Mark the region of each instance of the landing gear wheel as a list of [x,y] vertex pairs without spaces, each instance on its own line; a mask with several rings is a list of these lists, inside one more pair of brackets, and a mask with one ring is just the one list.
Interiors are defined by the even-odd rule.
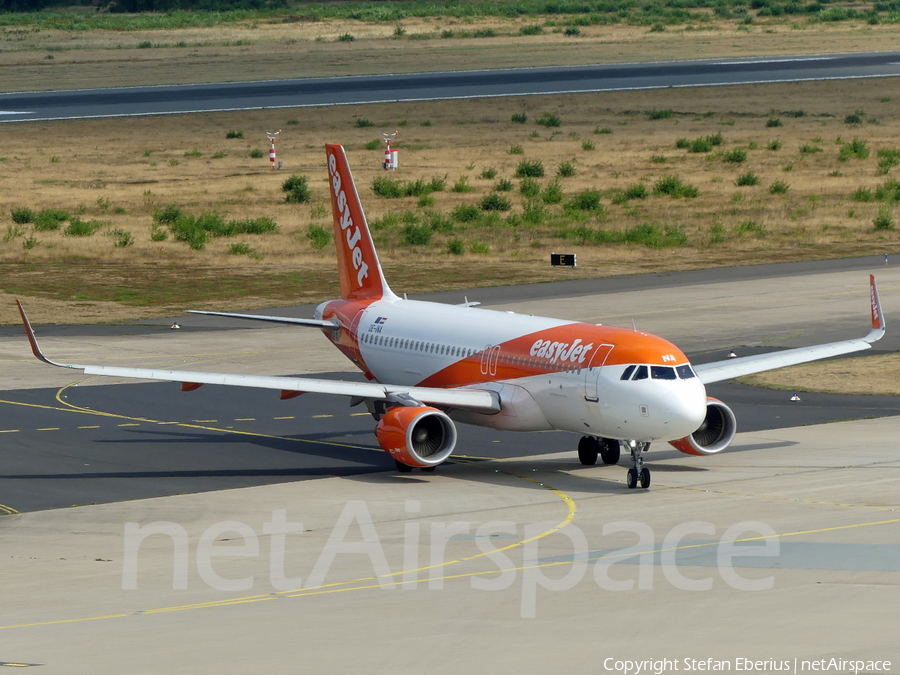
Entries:
[[579,460],[582,465],[594,465],[596,463],[600,449],[600,444],[596,438],[589,436],[583,436],[578,443],[578,454]]
[[437,466],[430,466],[426,467],[421,467],[421,471],[426,472],[431,472],[435,471],[436,467]]
[[630,468],[627,473],[627,485],[628,489],[632,489],[636,488],[638,480],[638,472],[634,468]]
[[605,465],[612,465],[617,464],[620,458],[620,445],[618,440],[614,439],[602,439],[600,449],[600,457]]
[[397,460],[395,460],[395,465],[397,470],[401,473],[408,473],[412,471],[414,467],[404,464]]
[[645,489],[650,487],[651,482],[651,477],[650,472],[648,468],[645,467],[640,470],[640,482],[641,488]]

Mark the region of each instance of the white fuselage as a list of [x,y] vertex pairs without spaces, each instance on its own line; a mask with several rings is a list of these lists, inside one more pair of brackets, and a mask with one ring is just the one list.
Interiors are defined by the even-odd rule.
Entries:
[[[449,409],[451,417],[465,423],[517,431],[563,430],[603,437],[645,441],[681,439],[699,428],[707,411],[705,387],[687,366],[689,378],[656,379],[655,374],[670,376],[688,361],[672,344],[645,333],[541,317],[388,297],[369,303],[353,318],[353,333],[358,343],[358,366],[379,382],[415,386],[470,387],[498,392],[502,411],[494,415]],[[628,366],[646,364],[647,378],[621,380]],[[327,312],[327,303],[317,309],[317,319]]]

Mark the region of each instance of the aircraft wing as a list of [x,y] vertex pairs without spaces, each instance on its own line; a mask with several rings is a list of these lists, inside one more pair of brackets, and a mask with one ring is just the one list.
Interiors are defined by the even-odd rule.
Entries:
[[870,304],[872,325],[869,334],[862,338],[853,339],[807,347],[785,350],[769,354],[763,354],[745,357],[733,358],[727,360],[692,366],[700,379],[705,384],[734,378],[765,371],[870,349],[872,343],[880,339],[885,333],[885,319],[882,310],[874,275],[870,275]]
[[346,396],[363,399],[417,401],[428,404],[460,408],[487,413],[495,413],[501,411],[497,392],[482,389],[418,387],[365,382],[339,381],[299,377],[265,376],[109,366],[97,366],[61,363],[50,360],[41,351],[21,303],[16,300],[34,356],[46,364],[83,371],[87,375],[92,375],[181,382],[183,391],[194,389],[204,384],[213,384],[277,390],[284,392],[316,393]]
[[279,323],[322,328],[334,330],[339,330],[340,326],[336,321],[329,320],[307,319],[265,315],[256,315],[210,311],[190,310],[186,310],[186,313],[216,316],[249,320],[263,321]]

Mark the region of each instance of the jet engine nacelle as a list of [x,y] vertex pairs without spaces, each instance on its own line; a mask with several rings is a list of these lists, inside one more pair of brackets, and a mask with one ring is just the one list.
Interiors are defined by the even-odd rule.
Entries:
[[736,435],[736,417],[730,408],[717,399],[709,397],[707,401],[707,413],[700,427],[694,432],[688,436],[675,441],[670,441],[670,444],[683,453],[691,455],[710,455],[718,453],[730,445]]
[[449,457],[455,447],[457,439],[456,429],[450,418],[443,412],[433,407],[401,407],[391,407],[381,418],[375,430],[376,436],[381,447],[396,460],[403,464],[414,467],[431,467],[439,465]]

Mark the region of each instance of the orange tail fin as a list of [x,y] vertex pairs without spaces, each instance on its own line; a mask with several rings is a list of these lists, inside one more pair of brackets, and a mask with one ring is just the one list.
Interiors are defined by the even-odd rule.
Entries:
[[350,300],[375,299],[393,295],[385,280],[346,157],[344,149],[340,144],[326,144],[326,150],[334,225],[334,231],[340,277],[342,298]]

